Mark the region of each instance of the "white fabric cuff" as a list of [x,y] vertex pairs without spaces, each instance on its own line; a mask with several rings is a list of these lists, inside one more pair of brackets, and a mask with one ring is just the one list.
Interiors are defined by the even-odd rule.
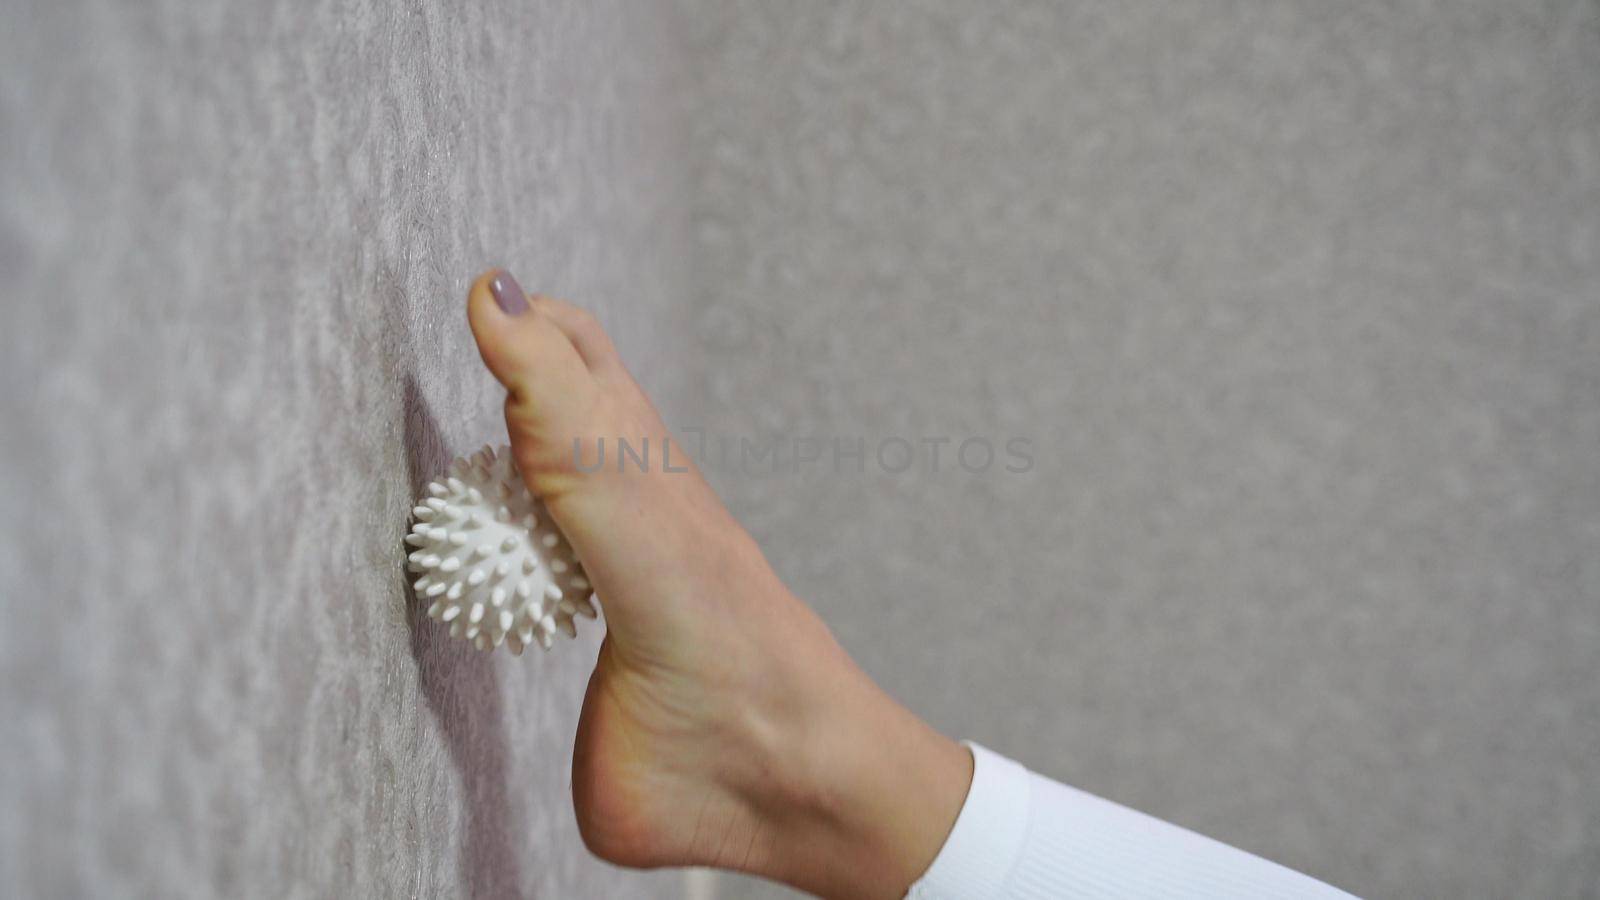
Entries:
[[1044,777],[974,743],[966,742],[974,757],[974,773],[968,795],[949,837],[926,873],[909,889],[911,900],[1057,900],[1073,898],[1349,898],[1344,892],[1277,864]]
[[1022,848],[1028,831],[1031,801],[1028,769],[971,741],[963,741],[973,755],[974,769],[969,793],[947,840],[929,869],[908,892],[908,900],[945,900],[949,898],[971,898],[975,900],[1004,897],[1005,881]]

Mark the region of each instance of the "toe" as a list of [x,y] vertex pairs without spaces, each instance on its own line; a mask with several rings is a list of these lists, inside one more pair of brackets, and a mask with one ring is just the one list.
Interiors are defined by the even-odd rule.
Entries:
[[[486,367],[507,388],[506,417],[512,445],[525,474],[530,476],[562,459],[561,448],[570,448],[572,439],[587,436],[600,388],[574,344],[543,309],[543,304],[529,304],[513,278],[501,270],[491,270],[478,277],[468,293],[468,320]],[[525,301],[519,310],[514,300],[520,297]]]
[[469,290],[467,318],[485,364],[491,372],[513,395],[533,397],[542,394],[554,394],[555,390],[580,380],[587,369],[575,346],[547,315],[524,300],[521,309],[508,312],[504,301],[495,296],[524,296],[514,279],[502,270],[492,270],[479,276]]
[[561,331],[573,345],[591,371],[598,375],[609,375],[621,370],[621,362],[613,343],[597,319],[589,312],[565,301],[540,295],[534,298],[534,306]]

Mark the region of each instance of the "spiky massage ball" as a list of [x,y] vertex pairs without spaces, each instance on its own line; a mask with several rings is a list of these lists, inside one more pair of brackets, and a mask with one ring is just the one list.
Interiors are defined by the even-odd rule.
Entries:
[[574,616],[596,617],[591,587],[566,538],[557,527],[540,500],[528,491],[505,445],[498,448],[487,446],[472,456],[454,460],[446,477],[432,483],[413,512],[415,522],[405,542],[415,549],[408,555],[408,570],[423,575],[413,585],[430,618],[449,625],[450,635],[470,641],[480,650],[492,650],[505,642],[515,655],[536,641],[549,650],[557,630],[575,637]]

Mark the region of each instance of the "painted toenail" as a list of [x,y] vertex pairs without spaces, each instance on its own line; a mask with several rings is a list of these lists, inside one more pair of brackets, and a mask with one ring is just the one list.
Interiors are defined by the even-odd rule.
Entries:
[[529,308],[525,294],[516,280],[508,271],[500,270],[493,277],[490,284],[491,291],[500,308],[509,315],[519,315]]

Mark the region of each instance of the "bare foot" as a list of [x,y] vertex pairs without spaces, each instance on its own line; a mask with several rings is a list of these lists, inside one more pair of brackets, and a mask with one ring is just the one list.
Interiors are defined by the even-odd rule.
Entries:
[[[963,802],[973,767],[967,750],[934,731],[880,690],[850,661],[821,621],[778,580],[750,536],[735,522],[676,442],[662,459],[671,435],[592,316],[564,302],[525,294],[508,273],[496,270],[478,277],[468,297],[468,318],[486,364],[507,389],[506,417],[513,453],[530,489],[541,496],[580,556],[603,605],[608,631],[590,682],[575,744],[573,788],[578,825],[588,847],[605,860],[633,867],[701,865],[741,870],[831,897],[901,897],[941,848]],[[617,466],[616,439],[648,450],[647,465]],[[605,466],[589,472],[603,441]],[[583,466],[575,464],[574,441],[581,447]]]

